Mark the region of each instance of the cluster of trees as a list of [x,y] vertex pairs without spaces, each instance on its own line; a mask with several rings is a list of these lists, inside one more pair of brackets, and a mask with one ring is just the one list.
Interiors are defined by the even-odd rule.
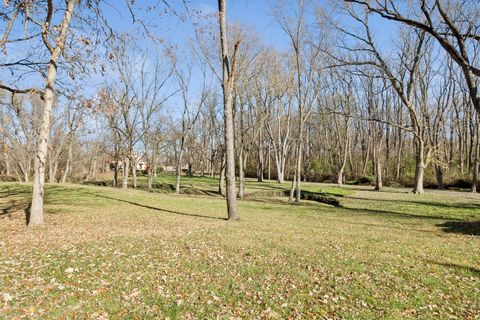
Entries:
[[[146,162],[147,188],[152,191],[154,177],[163,165],[174,166],[177,178],[175,188],[179,193],[184,168],[191,174],[219,176],[219,192],[227,198],[229,219],[239,219],[235,200],[244,196],[245,176],[291,182],[290,201],[301,201],[301,181],[327,181],[339,184],[374,177],[375,189],[380,191],[385,183],[411,186],[414,193],[423,193],[424,183],[441,189],[456,180],[470,181],[472,191],[476,192],[480,152],[478,76],[479,36],[477,32],[480,12],[476,1],[437,0],[397,1],[371,1],[347,0],[322,9],[312,0],[281,1],[272,5],[271,15],[289,44],[282,50],[264,43],[253,29],[239,24],[227,24],[226,1],[219,0],[218,15],[205,15],[192,9],[184,2],[185,16],[195,27],[195,35],[188,44],[168,45],[140,23],[143,32],[130,34],[114,33],[101,16],[101,1],[78,2],[70,0],[57,4],[53,1],[40,1],[34,6],[28,1],[6,1],[0,18],[6,23],[0,46],[4,59],[0,89],[0,143],[2,147],[0,171],[23,181],[35,181],[31,213],[43,208],[43,181],[60,182],[96,179],[98,174],[112,169],[114,186],[137,187],[138,162]],[[392,31],[388,41],[382,40],[384,25],[389,25]],[[44,87],[27,86],[43,78]],[[93,78],[98,84],[82,90]],[[17,47],[25,57],[10,53]]]

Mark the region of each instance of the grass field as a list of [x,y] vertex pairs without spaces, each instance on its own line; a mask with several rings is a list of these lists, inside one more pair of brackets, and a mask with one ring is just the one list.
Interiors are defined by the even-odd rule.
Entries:
[[319,203],[306,201],[299,205],[289,204],[284,197],[268,197],[260,192],[287,187],[269,183],[247,182],[247,192],[259,195],[239,202],[241,221],[226,222],[225,201],[216,194],[216,180],[204,178],[184,178],[183,184],[202,191],[195,195],[180,195],[77,185],[48,185],[46,193],[46,226],[32,230],[25,228],[22,211],[28,200],[31,185],[15,183],[0,183],[0,215],[12,217],[0,219],[0,318],[59,318],[128,319],[167,318],[173,319],[250,318],[406,319],[478,319],[480,314],[480,197],[469,193],[431,191],[421,196],[409,194],[400,189],[387,189],[379,194],[361,186],[341,188],[329,185],[309,184],[305,187],[314,192],[320,191],[338,196],[343,207],[334,207]]

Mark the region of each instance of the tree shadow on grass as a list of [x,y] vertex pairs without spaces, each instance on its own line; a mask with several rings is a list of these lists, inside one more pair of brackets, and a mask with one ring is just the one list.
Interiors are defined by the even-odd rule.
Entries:
[[405,213],[392,211],[373,209],[358,208],[350,207],[342,207],[343,210],[347,211],[351,211],[355,213],[358,213],[370,215],[375,215],[380,217],[389,218],[415,219],[426,220],[444,220],[461,222],[461,220],[456,219],[452,219],[451,217],[439,215],[425,215],[410,213]]
[[354,195],[352,196],[346,196],[346,198],[357,201],[357,200],[362,201],[380,202],[395,203],[402,203],[416,205],[420,205],[437,207],[444,208],[468,209],[480,209],[480,203],[467,203],[463,202],[449,203],[436,201],[426,200],[423,201],[419,200],[410,200],[412,199],[402,200],[398,199],[392,200],[390,199],[366,198]]
[[480,277],[480,269],[478,269],[474,267],[462,265],[454,263],[444,262],[439,262],[432,260],[426,260],[427,263],[433,264],[445,267],[451,268],[457,271],[466,271],[471,273],[478,277]]
[[147,205],[141,204],[136,202],[115,198],[97,194],[91,194],[94,196],[117,201],[126,203],[128,204],[137,206],[148,209],[160,211],[185,216],[200,218],[208,219],[221,220],[227,220],[226,218],[207,216],[203,215],[186,213],[172,210],[164,209]]
[[462,234],[467,235],[480,236],[480,221],[447,221],[436,226],[440,227],[444,232]]

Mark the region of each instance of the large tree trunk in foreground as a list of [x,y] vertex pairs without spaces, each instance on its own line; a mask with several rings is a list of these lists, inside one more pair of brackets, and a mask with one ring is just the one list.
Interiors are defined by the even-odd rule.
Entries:
[[51,54],[46,77],[46,82],[44,94],[44,105],[41,117],[41,123],[38,135],[38,141],[34,166],[34,174],[33,191],[30,212],[30,216],[27,221],[29,226],[38,226],[43,224],[44,218],[43,210],[44,198],[45,167],[46,163],[46,158],[48,147],[48,141],[51,124],[51,117],[53,106],[55,99],[55,85],[57,74],[57,66],[59,58],[64,48],[65,43],[76,0],[69,0],[61,24],[60,34],[56,41],[56,46],[51,49]]
[[222,57],[222,69],[223,77],[222,81],[224,109],[224,131],[226,155],[226,197],[228,216],[228,220],[239,220],[239,215],[236,201],[235,170],[234,132],[233,105],[233,97],[232,93],[236,51],[238,50],[238,44],[236,44],[232,66],[230,66],[227,37],[226,8],[226,0],[218,0],[219,11],[220,37]]

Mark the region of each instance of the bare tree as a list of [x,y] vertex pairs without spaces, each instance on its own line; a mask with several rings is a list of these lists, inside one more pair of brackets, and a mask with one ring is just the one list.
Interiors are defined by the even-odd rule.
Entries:
[[226,14],[226,0],[218,0],[219,14],[220,36],[222,68],[222,83],[224,107],[224,121],[225,127],[224,135],[225,139],[226,179],[226,196],[228,216],[228,220],[239,220],[239,215],[236,200],[235,171],[234,129],[233,108],[233,92],[236,70],[237,55],[239,44],[237,41],[234,46],[233,58],[231,60],[229,54]]
[[290,195],[290,199],[292,202],[295,190],[295,201],[300,203],[301,195],[302,150],[304,135],[304,130],[305,124],[314,106],[320,91],[318,87],[319,60],[322,47],[321,42],[324,36],[320,33],[316,36],[309,34],[306,20],[309,6],[304,0],[299,0],[293,11],[293,16],[287,16],[287,10],[282,2],[275,8],[274,15],[278,23],[289,39],[293,50],[292,57],[295,75],[296,99],[298,111],[298,131],[295,141],[296,145],[295,176],[293,180]]

